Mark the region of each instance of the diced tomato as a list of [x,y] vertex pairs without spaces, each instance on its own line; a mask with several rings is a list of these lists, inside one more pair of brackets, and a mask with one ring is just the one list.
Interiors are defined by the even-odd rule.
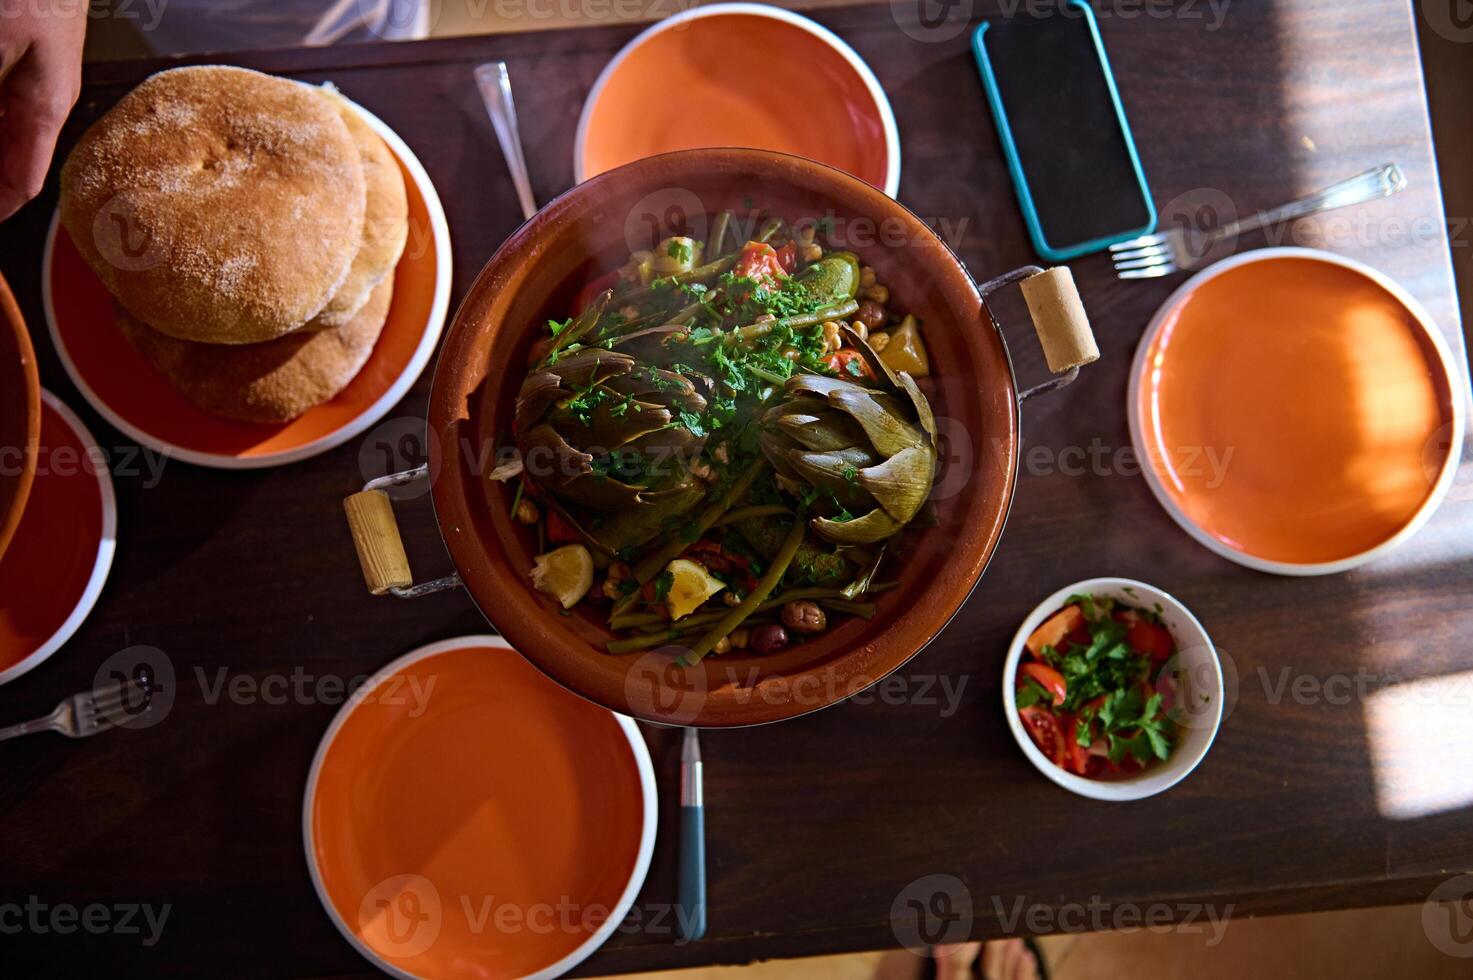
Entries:
[[579,291],[575,297],[572,309],[572,315],[576,316],[588,308],[602,292],[613,287],[619,280],[619,270],[613,270],[585,284]]
[[1036,657],[1041,656],[1044,647],[1049,646],[1057,649],[1065,638],[1076,629],[1084,625],[1085,620],[1082,610],[1076,603],[1063,608],[1034,630],[1025,642],[1027,649]]
[[1067,750],[1066,755],[1069,769],[1079,775],[1086,775],[1089,767],[1090,757],[1089,747],[1080,745],[1076,737],[1076,729],[1077,717],[1073,715],[1066,715],[1062,728]]
[[548,509],[546,517],[546,524],[548,539],[554,542],[565,543],[578,541],[579,537],[575,529],[556,510]]
[[1082,623],[1077,627],[1069,632],[1066,638],[1066,644],[1087,647],[1091,644],[1091,638],[1088,627],[1086,623]]
[[796,245],[791,241],[775,251],[777,258],[784,271],[790,275],[796,271],[797,260]]
[[1019,709],[1019,715],[1029,733],[1041,751],[1055,764],[1064,767],[1066,750],[1064,733],[1059,719],[1045,707],[1035,705]]
[[752,574],[750,561],[746,556],[724,549],[720,543],[704,539],[696,542],[687,548],[683,554],[703,564],[710,572],[730,582],[734,577],[745,591],[751,591],[757,584],[756,576]]
[[1174,642],[1170,633],[1165,627],[1144,619],[1137,619],[1130,627],[1126,636],[1126,642],[1133,649],[1140,653],[1148,655],[1154,663],[1164,662],[1170,658],[1174,651]]
[[733,270],[738,277],[775,280],[786,277],[787,273],[784,268],[776,251],[766,243],[749,241],[742,250]]
[[846,348],[837,351],[830,355],[825,361],[826,366],[836,374],[846,378],[857,377],[874,380],[875,376],[862,354],[857,350]]
[[1037,661],[1023,662],[1019,668],[1020,678],[1025,677],[1032,678],[1051,695],[1055,706],[1062,705],[1067,695],[1066,681],[1060,672],[1048,665]]

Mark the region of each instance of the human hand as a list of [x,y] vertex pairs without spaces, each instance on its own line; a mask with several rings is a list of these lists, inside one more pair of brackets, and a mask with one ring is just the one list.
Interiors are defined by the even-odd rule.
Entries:
[[30,0],[24,3],[0,4],[0,220],[4,220],[41,191],[61,126],[79,94],[81,57],[88,10],[87,0]]

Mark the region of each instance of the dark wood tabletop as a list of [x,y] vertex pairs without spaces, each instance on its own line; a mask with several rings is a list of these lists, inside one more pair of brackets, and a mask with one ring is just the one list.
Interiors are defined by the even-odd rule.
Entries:
[[[1024,410],[1026,456],[1009,525],[987,575],[959,617],[887,690],[787,723],[705,736],[710,929],[705,941],[681,946],[651,912],[674,899],[677,738],[649,728],[664,807],[654,862],[638,902],[646,922],[620,931],[579,972],[605,973],[896,946],[919,933],[912,898],[974,935],[1120,924],[1161,901],[1178,920],[1420,901],[1450,876],[1473,869],[1473,759],[1466,740],[1430,736],[1375,692],[1473,671],[1473,465],[1427,527],[1394,554],[1346,574],[1297,580],[1255,573],[1214,556],[1177,529],[1119,453],[1130,444],[1124,411],[1127,365],[1148,317],[1179,279],[1121,284],[1098,255],[1072,263],[1104,355],[1074,385]],[[107,657],[136,644],[159,648],[174,670],[174,703],[159,725],[77,741],[42,735],[0,745],[0,903],[170,907],[162,934],[11,929],[0,915],[0,973],[339,975],[372,972],[323,914],[304,865],[300,806],[310,759],[339,704],[310,694],[275,704],[219,696],[221,678],[358,678],[415,646],[488,627],[461,591],[405,602],[367,596],[340,509],[383,447],[357,441],[305,462],[264,472],[224,472],[170,462],[155,485],[148,472],[118,475],[118,554],[100,603],[75,638],[53,660],[0,691],[0,718],[19,721],[88,686]],[[1429,309],[1465,371],[1466,362],[1410,8],[1404,0],[1174,6],[1105,4],[1099,23],[1162,215],[1269,206],[1389,160],[1402,165],[1410,185],[1400,196],[1294,226],[1286,238],[1362,259],[1398,280]],[[1168,794],[1114,806],[1072,796],[1043,779],[1017,750],[998,706],[1006,642],[1035,602],[1065,583],[1099,573],[1140,577],[1179,596],[1208,628],[1239,680],[1218,740],[1199,770]],[[212,57],[315,82],[331,80],[394,127],[425,163],[450,215],[456,303],[486,259],[519,222],[519,208],[469,71],[483,59],[509,62],[537,197],[544,201],[570,186],[577,112],[598,71],[637,28],[617,26],[493,37]],[[1033,261],[961,23],[906,33],[886,5],[817,13],[872,65],[896,109],[904,158],[900,198],[922,216],[962,232],[951,240],[979,278]],[[78,410],[116,460],[133,445],[86,407],[47,342],[39,293],[42,238],[57,196],[49,192],[0,229],[0,264],[32,325],[45,385]],[[108,106],[159,63],[94,64],[61,151]],[[400,522],[421,578],[449,569],[426,500],[400,508]],[[1007,329],[1021,376],[1041,377],[1041,355],[1016,319]],[[428,372],[390,418],[422,418]]]

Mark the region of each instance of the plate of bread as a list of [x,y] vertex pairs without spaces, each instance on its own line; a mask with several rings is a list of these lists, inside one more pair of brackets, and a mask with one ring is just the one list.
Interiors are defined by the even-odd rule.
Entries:
[[139,443],[187,462],[223,468],[258,468],[295,462],[337,446],[368,429],[405,395],[430,361],[448,308],[451,263],[448,227],[435,189],[414,153],[384,123],[334,89],[227,66],[195,66],[159,72],[132,90],[81,137],[62,168],[60,204],[47,238],[43,266],[43,303],[54,345],[71,379],[100,415]]

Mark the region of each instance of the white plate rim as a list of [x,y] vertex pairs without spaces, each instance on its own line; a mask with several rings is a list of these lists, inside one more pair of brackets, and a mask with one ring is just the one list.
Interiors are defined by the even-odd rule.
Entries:
[[[599,949],[619,927],[646,879],[652,857],[658,821],[658,803],[654,771],[648,747],[633,718],[609,711],[627,738],[639,775],[642,793],[643,819],[638,853],[628,882],[608,917],[581,945],[556,962],[519,980],[551,980],[572,969]],[[382,958],[353,932],[334,907],[326,891],[313,846],[312,807],[319,776],[329,748],[357,705],[357,699],[349,697],[334,717],[321,740],[310,767],[302,805],[302,837],[307,864],[315,892],[326,913],[349,944],[376,967],[401,980],[435,980],[407,972]],[[470,634],[427,644],[398,657],[374,673],[358,690],[368,693],[392,674],[429,657],[469,647],[492,647],[505,650],[509,656],[521,656],[503,637],[489,634]]]
[[[88,580],[76,605],[54,632],[35,650],[16,663],[0,671],[0,686],[27,673],[48,659],[75,634],[95,606],[105,585],[116,550],[117,524],[117,506],[110,470],[103,464],[97,467],[94,476],[97,481],[101,504],[101,528],[96,556]],[[76,414],[49,390],[41,389],[42,404],[54,410],[82,445],[89,450],[99,451],[99,446],[92,434]]]
[[247,458],[181,447],[162,439],[122,418],[91,388],[71,358],[58,329],[51,289],[53,253],[59,226],[59,208],[53,212],[45,240],[42,259],[42,306],[52,344],[70,380],[90,406],[115,428],[143,446],[182,462],[216,469],[243,470],[271,468],[305,460],[337,447],[366,431],[384,417],[408,392],[427,367],[440,337],[449,307],[452,268],[449,230],[442,203],[422,163],[404,141],[377,116],[343,96],[385,142],[408,171],[425,204],[436,253],[436,279],[431,305],[420,341],[405,368],[378,400],[339,428],[302,446]]
[[1465,436],[1467,392],[1444,337],[1423,305],[1393,279],[1363,262],[1320,249],[1280,246],[1252,250],[1220,260],[1194,274],[1174,290],[1155,311],[1135,351],[1126,392],[1126,412],[1136,458],[1144,461],[1146,441],[1137,398],[1145,371],[1146,355],[1171,311],[1203,283],[1231,269],[1249,263],[1284,258],[1301,258],[1325,262],[1355,271],[1382,287],[1410,311],[1436,353],[1453,402],[1451,439],[1449,455],[1429,495],[1411,519],[1394,534],[1368,550],[1328,562],[1297,563],[1266,559],[1231,547],[1206,532],[1177,506],[1152,466],[1144,463],[1139,467],[1153,495],[1170,517],[1197,542],[1219,556],[1249,568],[1278,575],[1307,576],[1335,574],[1365,564],[1402,544],[1426,524],[1448,494],[1461,461]]
[[901,173],[901,155],[897,122],[889,99],[870,67],[849,44],[833,32],[810,18],[786,9],[757,3],[733,2],[698,6],[655,22],[633,38],[620,49],[601,71],[584,102],[576,131],[573,160],[575,184],[581,184],[589,176],[584,172],[583,161],[586,136],[595,105],[612,75],[632,52],[654,36],[697,18],[735,14],[743,14],[777,20],[810,33],[836,51],[858,75],[875,103],[880,116],[885,140],[887,163],[883,192],[892,199],[897,199]]

